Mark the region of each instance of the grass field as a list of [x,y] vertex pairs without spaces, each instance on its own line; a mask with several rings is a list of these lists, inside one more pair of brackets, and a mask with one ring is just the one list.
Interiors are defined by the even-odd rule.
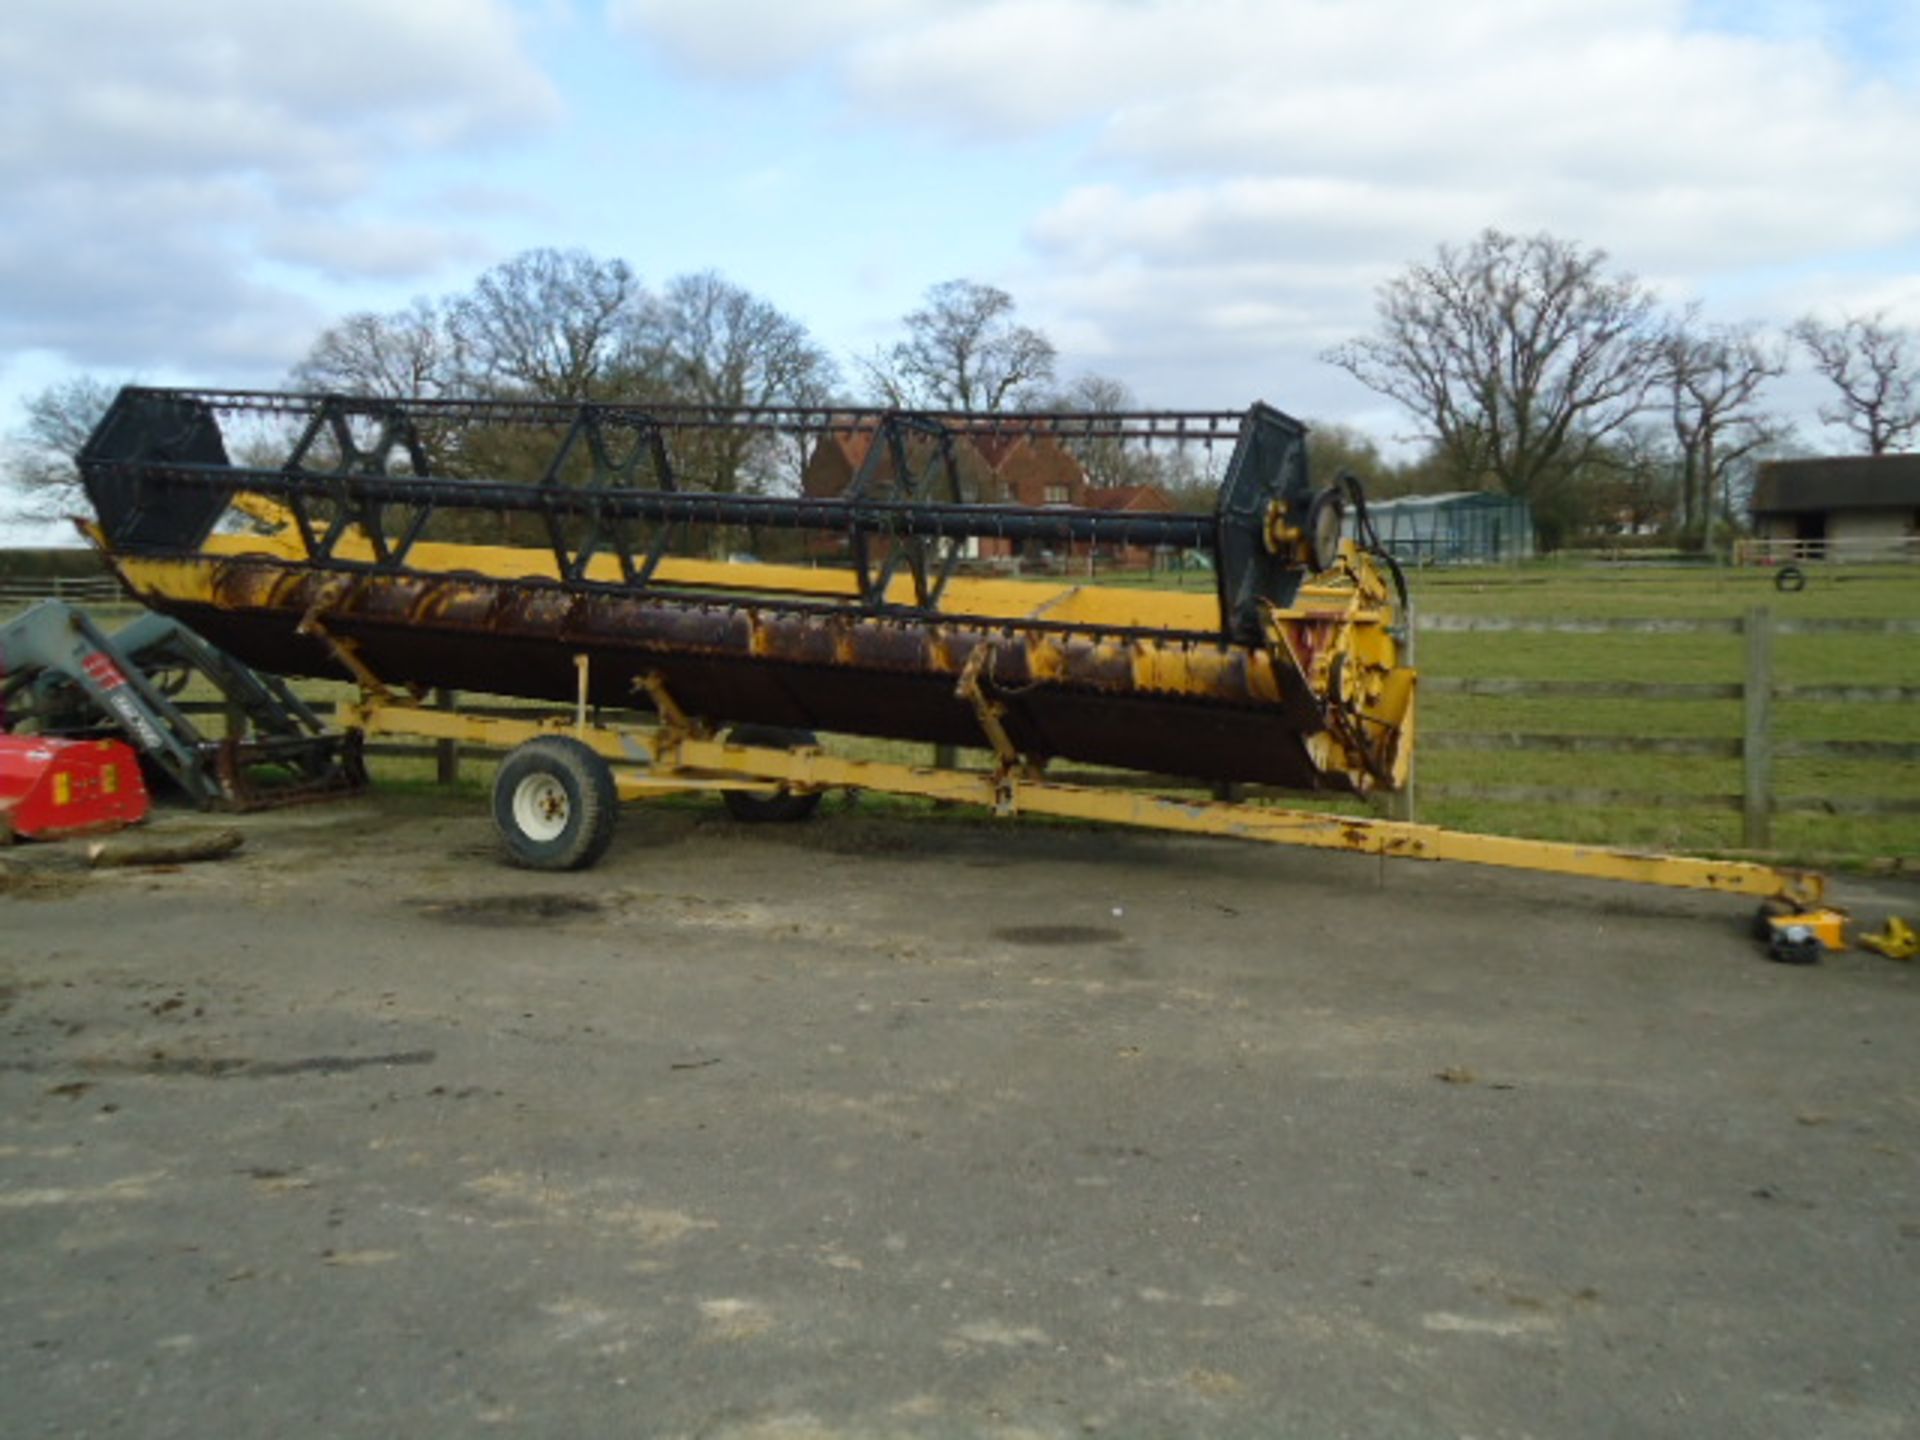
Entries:
[[[1452,695],[1430,691],[1421,698],[1418,815],[1424,821],[1468,829],[1587,842],[1731,853],[1741,850],[1741,817],[1736,808],[1702,806],[1697,798],[1739,793],[1741,761],[1643,752],[1609,754],[1455,749],[1442,743],[1447,735],[1537,734],[1734,740],[1742,733],[1738,701],[1590,700]],[[1727,619],[1766,605],[1778,621],[1920,619],[1920,571],[1911,567],[1811,569],[1806,590],[1782,595],[1767,571],[1701,566],[1612,566],[1544,563],[1524,567],[1417,571],[1408,576],[1418,614],[1534,619]],[[1418,667],[1428,677],[1667,682],[1738,682],[1743,675],[1745,639],[1737,634],[1555,634],[1428,631],[1418,637]],[[1920,634],[1781,634],[1775,635],[1775,680],[1782,685],[1920,686]],[[1781,813],[1774,818],[1774,851],[1791,860],[1842,866],[1920,857],[1920,816]],[[1920,705],[1781,701],[1775,707],[1775,742],[1844,740],[1920,744]],[[1775,760],[1775,794],[1784,797],[1876,797],[1920,800],[1920,764],[1904,761],[1783,757]],[[1640,793],[1645,799],[1632,804],[1520,803],[1441,797],[1437,788],[1491,785]],[[403,788],[432,783],[430,760],[379,757],[376,778]],[[870,758],[925,761],[927,747],[850,739],[833,747]],[[491,765],[477,756],[463,762],[463,787],[480,794]],[[1187,575],[1185,589],[1212,584],[1209,576]],[[305,686],[330,698],[345,687]]]

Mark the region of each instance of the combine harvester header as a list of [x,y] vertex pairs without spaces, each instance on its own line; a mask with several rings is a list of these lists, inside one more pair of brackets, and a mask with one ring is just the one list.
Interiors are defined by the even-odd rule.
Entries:
[[[1400,571],[1374,538],[1356,482],[1315,488],[1307,473],[1304,427],[1279,411],[965,414],[834,408],[711,408],[125,389],[78,458],[99,521],[87,529],[131,593],[259,669],[358,680],[364,696],[342,719],[364,730],[521,745],[502,767],[494,809],[513,858],[548,869],[592,864],[610,839],[615,798],[689,788],[719,789],[737,813],[766,819],[805,813],[825,788],[847,785],[1164,829],[1731,891],[1803,906],[1819,899],[1819,877],[1765,867],[1462,834],[1429,826],[1170,797],[1048,779],[1055,760],[1175,777],[1362,795],[1406,785],[1414,745],[1415,673],[1403,660],[1409,614]],[[996,464],[1018,449],[1049,460],[1198,446],[1225,463],[1210,515],[1012,503]],[[1086,551],[1103,545],[1209,558],[1214,594],[977,575],[981,552]],[[991,771],[938,770],[836,758],[818,747],[813,731],[991,749]],[[386,681],[566,702],[574,713],[541,724],[438,712],[394,699]],[[779,531],[803,531],[817,564],[702,559],[681,552]],[[850,476],[838,493],[726,493],[742,475],[793,483],[826,446],[847,457]],[[593,723],[598,707],[653,709],[657,723],[615,729]]]

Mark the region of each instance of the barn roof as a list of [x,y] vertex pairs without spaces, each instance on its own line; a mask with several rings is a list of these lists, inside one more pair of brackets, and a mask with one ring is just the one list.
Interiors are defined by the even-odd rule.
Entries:
[[1764,462],[1758,468],[1749,509],[1755,515],[1871,509],[1920,510],[1920,455],[1855,456]]

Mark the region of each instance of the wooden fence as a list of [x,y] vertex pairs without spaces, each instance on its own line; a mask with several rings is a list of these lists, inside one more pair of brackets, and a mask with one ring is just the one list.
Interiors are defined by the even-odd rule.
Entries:
[[1785,812],[1861,815],[1920,814],[1920,799],[1853,795],[1778,795],[1774,787],[1775,759],[1826,758],[1911,764],[1920,761],[1920,743],[1788,740],[1775,736],[1774,705],[1778,702],[1920,704],[1920,686],[1782,685],[1774,677],[1773,640],[1778,634],[1859,634],[1920,635],[1920,619],[1866,620],[1779,620],[1763,606],[1736,620],[1584,619],[1534,620],[1499,617],[1421,616],[1416,623],[1420,632],[1498,632],[1558,634],[1661,634],[1714,633],[1745,637],[1743,679],[1734,683],[1656,683],[1452,677],[1422,673],[1421,688],[1427,694],[1549,698],[1561,700],[1740,701],[1744,716],[1739,738],[1697,738],[1510,732],[1422,732],[1421,750],[1524,751],[1600,754],[1663,754],[1743,761],[1740,792],[1704,795],[1517,785],[1420,785],[1418,794],[1427,798],[1604,806],[1693,805],[1740,810],[1744,845],[1761,850],[1771,845],[1771,816]]

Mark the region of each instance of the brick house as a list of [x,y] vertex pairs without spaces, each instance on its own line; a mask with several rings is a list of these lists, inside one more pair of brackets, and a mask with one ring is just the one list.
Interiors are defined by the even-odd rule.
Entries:
[[[1059,506],[1102,510],[1165,512],[1173,510],[1171,499],[1155,485],[1094,488],[1078,458],[1051,436],[1011,433],[985,422],[956,440],[956,459],[963,499],[969,503],[1014,505],[1032,508]],[[873,428],[864,428],[827,435],[817,444],[803,472],[802,490],[808,496],[830,497],[842,494],[868,460],[878,436]],[[987,561],[1010,560],[1019,548],[1011,539],[987,536],[970,539],[965,558]],[[1101,544],[1093,548],[1096,559],[1123,566],[1146,566],[1152,553],[1143,547]],[[883,494],[893,481],[893,461],[883,453],[873,473],[873,483]],[[822,535],[815,552],[822,557],[845,552],[845,539]],[[1068,559],[1087,560],[1089,546],[1077,541],[1070,548]],[[918,465],[927,458],[923,450],[914,446],[909,462]],[[1040,547],[1029,543],[1027,559],[1039,557]]]
[[[1175,508],[1169,496],[1158,486],[1146,484],[1118,486],[1087,490],[1085,503],[1092,508],[1117,512],[1171,513]],[[1110,545],[1103,542],[1097,546],[1097,558],[1110,561],[1121,568],[1144,568],[1152,565],[1153,555],[1151,549],[1131,544]]]

